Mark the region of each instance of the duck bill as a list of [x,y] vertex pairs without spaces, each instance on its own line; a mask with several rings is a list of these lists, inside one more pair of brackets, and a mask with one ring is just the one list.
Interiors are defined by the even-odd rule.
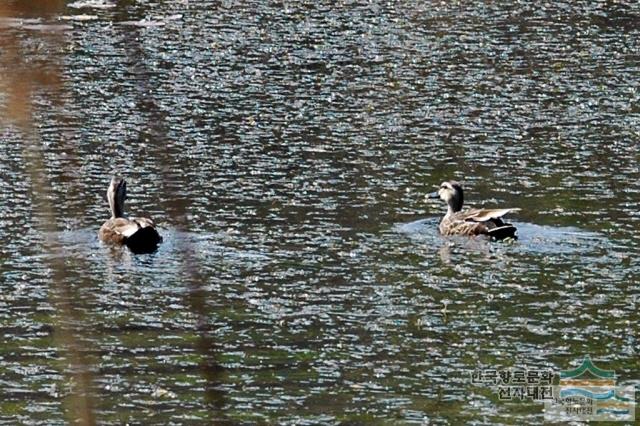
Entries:
[[431,199],[435,199],[440,198],[438,191],[434,191],[436,192],[429,193],[426,198]]

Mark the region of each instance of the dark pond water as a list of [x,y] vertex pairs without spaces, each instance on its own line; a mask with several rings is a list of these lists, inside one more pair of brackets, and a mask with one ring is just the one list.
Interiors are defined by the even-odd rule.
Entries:
[[[74,2],[6,2],[0,9],[0,101],[3,106],[0,145],[0,422],[59,423],[74,419],[81,389],[89,390],[96,419],[105,424],[228,422],[303,424],[354,422],[463,424],[540,424],[545,418],[540,402],[499,400],[495,387],[472,383],[471,372],[482,369],[563,370],[576,367],[587,354],[602,368],[616,371],[618,385],[640,386],[638,327],[640,287],[640,6],[635,2],[339,2],[78,1]],[[423,197],[444,179],[463,181],[469,205],[522,208],[511,216],[521,238],[509,244],[439,236],[436,226],[445,208]],[[103,193],[114,172],[128,178],[128,212],[153,216],[166,240],[157,252],[143,256],[102,246],[96,232],[109,213]]]

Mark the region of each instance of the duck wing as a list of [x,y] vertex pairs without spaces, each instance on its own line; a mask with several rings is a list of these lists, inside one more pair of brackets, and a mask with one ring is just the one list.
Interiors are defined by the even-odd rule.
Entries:
[[101,227],[98,233],[100,240],[110,243],[122,244],[128,237],[136,232],[139,226],[125,218],[114,218],[106,221]]
[[465,222],[476,225],[475,229],[480,234],[485,234],[489,236],[493,239],[500,240],[507,238],[512,238],[517,239],[516,232],[516,228],[511,224],[503,221],[502,217],[508,213],[514,211],[519,211],[519,208],[508,208],[506,209],[473,209],[465,213]]
[[134,234],[141,228],[140,224],[134,220],[123,218],[118,218],[117,221],[119,222],[117,226],[114,227],[114,231],[122,235],[127,238],[131,237]]
[[129,218],[130,221],[136,223],[140,229],[141,228],[150,227],[155,228],[155,224],[154,223],[150,218],[142,217],[136,217],[132,218]]
[[499,220],[503,216],[510,212],[515,211],[519,211],[519,208],[509,208],[505,209],[472,209],[462,212],[461,219],[466,221],[481,222],[485,222],[493,220]]
[[103,224],[99,233],[102,240],[105,240],[117,242],[123,242],[135,234],[140,230],[146,228],[150,228],[155,230],[155,226],[152,220],[148,218],[113,218],[115,219],[110,219]]

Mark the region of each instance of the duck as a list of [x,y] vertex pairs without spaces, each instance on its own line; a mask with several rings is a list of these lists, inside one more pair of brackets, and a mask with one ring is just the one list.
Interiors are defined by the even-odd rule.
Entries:
[[142,217],[138,217],[128,218],[124,216],[124,202],[126,198],[126,183],[125,179],[114,176],[109,185],[107,192],[107,199],[110,207],[111,217],[100,228],[98,234],[99,239],[103,242],[110,245],[126,245],[129,249],[135,253],[149,253],[155,251],[162,239],[157,230],[154,223],[150,218]]
[[496,240],[503,240],[507,238],[517,239],[516,231],[516,227],[509,223],[503,222],[502,217],[511,212],[519,211],[519,208],[490,209],[469,209],[462,211],[464,199],[463,190],[461,184],[452,180],[442,182],[438,190],[427,195],[429,199],[442,199],[448,206],[447,212],[439,224],[439,230],[442,235],[449,236],[453,235],[472,236],[484,235]]

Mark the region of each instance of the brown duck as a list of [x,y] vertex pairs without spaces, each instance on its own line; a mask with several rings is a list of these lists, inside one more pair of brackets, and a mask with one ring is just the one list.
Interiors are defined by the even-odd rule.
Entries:
[[121,245],[127,245],[134,253],[146,253],[154,251],[162,240],[162,238],[158,233],[152,220],[148,218],[139,217],[133,218],[128,218],[124,217],[124,202],[126,198],[126,182],[124,179],[113,177],[107,191],[107,195],[112,217],[101,226],[98,235],[100,240],[108,244]]
[[440,222],[439,227],[441,234],[446,235],[462,235],[466,236],[485,235],[495,239],[500,240],[507,238],[517,238],[516,233],[516,229],[511,223],[505,223],[502,219],[503,216],[512,211],[518,211],[518,208],[496,209],[469,209],[462,212],[463,200],[463,191],[461,186],[458,182],[452,181],[446,181],[441,184],[439,190],[428,195],[429,198],[439,198],[446,202],[448,207],[447,212]]

